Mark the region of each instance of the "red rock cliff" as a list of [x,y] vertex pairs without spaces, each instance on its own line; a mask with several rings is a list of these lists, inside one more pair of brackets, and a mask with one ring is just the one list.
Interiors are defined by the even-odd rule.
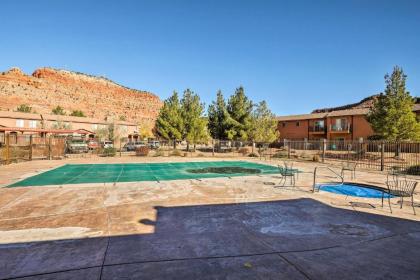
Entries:
[[117,119],[121,116],[125,116],[127,121],[152,123],[156,118],[162,103],[160,99],[155,95],[151,93],[127,88],[117,84],[105,78],[92,76],[74,72],[49,68],[41,68],[36,70],[31,76],[27,75],[17,68],[13,68],[6,72],[0,73],[0,110],[14,110],[21,104],[26,104],[32,107],[38,113],[50,113],[52,109],[58,105],[62,107],[69,113],[73,110],[81,110],[89,117],[93,117],[103,119],[106,117],[112,117]]

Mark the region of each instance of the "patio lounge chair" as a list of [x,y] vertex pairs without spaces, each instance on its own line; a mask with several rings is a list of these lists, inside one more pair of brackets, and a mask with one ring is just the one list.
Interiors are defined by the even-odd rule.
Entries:
[[355,179],[356,177],[356,172],[357,162],[344,162],[342,165],[341,171],[341,175],[344,179],[344,175],[345,171],[350,171],[351,175],[351,179]]
[[383,192],[382,197],[382,208],[383,206],[384,193],[388,194],[388,202],[391,213],[392,213],[390,198],[391,195],[400,198],[400,209],[401,209],[403,205],[403,201],[404,197],[408,197],[409,199],[411,196],[411,205],[413,209],[414,215],[416,215],[416,213],[414,205],[414,192],[418,183],[417,181],[408,180],[404,179],[400,179],[398,180],[386,181],[387,189]]

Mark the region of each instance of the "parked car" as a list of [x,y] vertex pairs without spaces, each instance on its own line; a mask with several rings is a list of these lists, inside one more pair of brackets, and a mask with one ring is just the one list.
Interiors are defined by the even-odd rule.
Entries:
[[146,145],[144,142],[128,142],[130,143],[126,143],[123,148],[124,151],[135,151],[137,147],[147,146]]
[[93,140],[89,140],[87,144],[88,144],[89,151],[90,150],[98,149],[99,147],[99,143],[97,141]]
[[89,150],[88,145],[83,138],[79,138],[71,137],[66,140],[66,149],[68,153],[87,153]]
[[101,143],[101,147],[104,148],[113,148],[113,142],[109,140],[105,140],[107,141],[102,141]]
[[151,141],[148,142],[149,148],[154,149],[158,149],[160,146],[160,142],[155,140]]

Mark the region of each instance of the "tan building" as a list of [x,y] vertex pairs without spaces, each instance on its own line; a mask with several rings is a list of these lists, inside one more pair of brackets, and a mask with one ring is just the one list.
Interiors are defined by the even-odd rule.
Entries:
[[[277,117],[278,123],[278,129],[280,133],[280,139],[303,140],[303,139],[314,140],[318,139],[341,140],[364,140],[375,134],[366,118],[370,108],[358,108],[356,109],[338,110],[329,112],[298,115],[283,116]],[[413,110],[420,117],[420,104],[415,104]]]
[[[81,134],[93,138],[98,130],[103,129],[108,129],[111,122],[92,118],[56,115],[42,114],[27,113],[7,111],[0,111],[0,139],[3,138],[7,134],[29,134],[43,136],[47,136],[53,134],[63,135],[76,134]],[[129,140],[138,140],[138,128],[137,124],[125,121],[114,121],[115,130],[118,135],[118,138],[126,138]]]

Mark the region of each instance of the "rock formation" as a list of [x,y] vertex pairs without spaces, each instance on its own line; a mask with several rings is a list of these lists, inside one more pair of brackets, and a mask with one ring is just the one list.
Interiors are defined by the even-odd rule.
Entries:
[[142,123],[153,123],[157,116],[162,103],[160,99],[155,95],[149,92],[136,90],[119,85],[114,82],[102,77],[97,77],[75,72],[60,70],[49,68],[42,68],[35,70],[31,76],[24,73],[18,68],[13,68],[8,71],[0,73],[0,110],[14,110],[21,104],[26,104],[32,107],[34,112],[41,113],[51,113],[51,110],[58,105],[62,107],[69,113],[74,110],[80,110],[84,112],[87,117],[92,117],[101,119],[110,118],[118,119],[123,116],[127,121]]

